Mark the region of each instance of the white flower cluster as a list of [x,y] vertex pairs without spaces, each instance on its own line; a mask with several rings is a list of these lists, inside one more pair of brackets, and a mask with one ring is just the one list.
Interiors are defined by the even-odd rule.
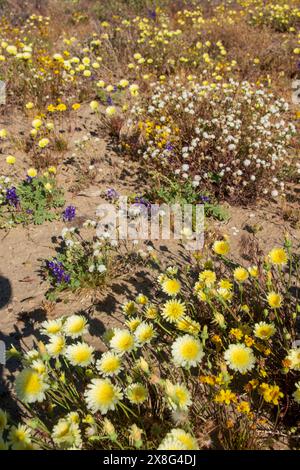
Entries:
[[220,194],[235,197],[243,194],[247,197],[255,196],[259,193],[270,194],[274,197],[284,190],[284,183],[278,176],[285,164],[289,165],[288,147],[292,137],[296,133],[295,126],[287,121],[288,104],[281,98],[277,99],[262,86],[255,86],[246,81],[238,82],[231,79],[226,83],[194,83],[183,84],[178,78],[166,84],[153,84],[153,92],[148,105],[144,109],[137,107],[132,110],[132,122],[146,118],[146,148],[140,151],[144,159],[158,162],[159,166],[183,179],[192,179],[194,187],[201,185]]

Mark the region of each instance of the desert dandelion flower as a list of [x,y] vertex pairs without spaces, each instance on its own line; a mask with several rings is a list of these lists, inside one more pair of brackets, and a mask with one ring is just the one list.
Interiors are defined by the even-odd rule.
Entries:
[[50,336],[50,340],[46,347],[48,354],[52,357],[57,357],[62,354],[64,353],[66,345],[66,341],[64,336],[60,334],[56,335]]
[[93,362],[94,358],[93,359],[94,348],[86,343],[76,343],[78,344],[71,345],[66,348],[66,350],[65,354],[70,363],[75,366],[79,366],[84,367],[88,366]]
[[142,322],[136,329],[134,333],[134,335],[137,341],[140,345],[146,344],[151,342],[151,341],[155,336],[155,332],[153,327],[154,326],[150,324],[145,322]]
[[267,300],[270,307],[274,309],[279,308],[281,307],[282,303],[282,297],[280,294],[273,291],[267,295]]
[[162,311],[162,316],[168,321],[172,323],[177,321],[183,317],[186,311],[186,307],[184,303],[179,300],[170,300],[165,303],[165,304]]
[[49,386],[45,381],[45,377],[34,370],[30,368],[26,368],[21,371],[18,375],[16,379],[15,385],[17,397],[22,401],[26,403],[42,402],[45,398],[45,393]]
[[120,388],[112,383],[109,379],[93,379],[86,389],[85,394],[85,399],[88,407],[92,412],[97,413],[99,410],[102,414],[106,414],[110,410],[114,410],[117,404],[123,397],[122,393]]
[[55,320],[51,320],[43,322],[41,326],[42,326],[42,328],[41,332],[49,336],[58,334],[62,329],[62,321],[61,319],[57,319]]
[[87,321],[84,316],[78,315],[70,315],[66,320],[64,324],[64,331],[66,335],[72,338],[76,338],[81,336],[86,333],[87,333]]
[[112,352],[109,351],[102,354],[101,359],[97,361],[96,366],[98,371],[105,377],[113,376],[114,375],[118,375],[122,368],[121,358],[117,355]]
[[241,267],[237,267],[234,271],[234,278],[237,282],[242,283],[246,281],[248,279],[249,275],[248,271],[245,268]]
[[273,323],[267,324],[269,323],[264,322],[260,322],[254,325],[254,335],[258,338],[263,340],[267,340],[272,336],[275,334],[276,329]]
[[126,390],[126,393],[127,397],[132,404],[142,404],[147,399],[148,395],[148,394],[147,390],[145,386],[139,383],[136,383],[129,385]]
[[225,351],[224,356],[226,362],[231,369],[243,373],[245,373],[253,368],[255,363],[255,358],[253,352],[251,348],[247,347],[243,344],[239,343],[240,344],[233,344],[229,345],[228,349]]
[[230,248],[229,244],[227,241],[223,240],[219,241],[216,241],[213,245],[213,250],[216,254],[225,256],[229,252]]
[[134,343],[134,338],[130,332],[129,330],[116,328],[114,330],[114,334],[111,340],[110,341],[110,346],[113,350],[119,354],[123,354],[127,352],[131,352],[134,348],[135,344]]
[[27,426],[20,424],[17,426],[12,426],[9,433],[8,438],[8,442],[10,443],[12,450],[24,450],[30,448],[31,444],[31,432],[30,430]]
[[182,410],[187,410],[192,403],[191,396],[190,392],[189,391],[186,387],[185,385],[177,384],[172,384],[171,382],[167,381],[166,386],[166,392],[170,402],[172,408]]
[[172,345],[172,354],[175,364],[184,367],[189,367],[196,366],[202,359],[204,355],[203,349],[201,344],[199,340],[194,337],[190,335],[186,334],[177,338]]
[[162,289],[167,295],[171,296],[175,296],[180,292],[181,286],[180,282],[176,279],[167,279],[163,281],[162,285]]
[[287,264],[288,260],[288,256],[285,250],[281,248],[274,248],[269,252],[268,256],[272,264],[277,265],[283,265]]

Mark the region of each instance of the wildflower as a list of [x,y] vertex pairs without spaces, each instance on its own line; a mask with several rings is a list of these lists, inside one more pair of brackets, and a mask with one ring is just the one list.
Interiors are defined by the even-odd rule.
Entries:
[[38,142],[38,146],[43,149],[44,148],[47,146],[48,146],[49,142],[50,142],[48,138],[44,138],[42,139]]
[[105,111],[106,115],[109,117],[110,117],[114,116],[117,112],[117,110],[115,106],[108,106]]
[[260,322],[254,325],[254,334],[257,338],[265,340],[267,340],[272,336],[275,334],[276,329],[273,323],[269,324],[265,322]]
[[166,393],[170,401],[171,405],[172,408],[177,409],[184,410],[188,410],[189,407],[192,403],[191,395],[189,391],[186,387],[185,385],[179,384],[173,384],[169,381],[166,381]]
[[250,275],[251,276],[255,278],[258,277],[259,273],[258,267],[256,266],[252,266],[248,268],[248,271]]
[[234,278],[237,282],[241,283],[245,282],[248,278],[249,276],[248,272],[245,268],[241,267],[237,267],[234,271]]
[[89,365],[93,362],[94,358],[93,359],[94,348],[89,345],[85,343],[77,343],[73,345],[69,345],[66,349],[66,350],[65,354],[67,358],[72,365],[77,366],[85,367]]
[[248,414],[250,411],[250,406],[249,402],[245,401],[242,401],[238,404],[237,409],[238,411],[242,413]]
[[68,283],[70,280],[70,276],[66,273],[62,263],[54,259],[53,261],[48,261],[48,265],[47,263],[48,268],[52,275],[55,279],[58,284],[64,283]]
[[203,272],[199,274],[199,280],[203,282],[204,283],[206,287],[212,287],[216,280],[216,275],[213,271],[209,270],[204,270]]
[[126,88],[129,84],[128,80],[124,79],[121,79],[119,83],[120,87],[122,88]]
[[133,301],[129,301],[123,305],[122,309],[125,315],[131,315],[135,313],[136,313],[137,310],[134,302]]
[[138,449],[140,449],[141,448],[143,444],[142,439],[143,430],[139,428],[136,424],[133,424],[129,429],[130,433],[129,434],[129,443],[133,445]]
[[230,247],[228,242],[224,240],[220,240],[222,241],[216,241],[213,245],[213,250],[216,254],[225,256],[226,255],[229,253]]
[[167,320],[170,322],[174,322],[178,320],[184,316],[186,309],[186,307],[184,303],[178,300],[170,300],[165,303],[165,304],[162,311],[162,316]]
[[55,166],[51,166],[48,168],[48,172],[51,174],[56,174],[57,171]]
[[278,405],[279,401],[284,395],[280,390],[278,386],[276,385],[269,385],[265,383],[262,383],[259,390],[263,397],[266,402],[271,403],[275,405]]
[[80,430],[78,423],[71,420],[72,419],[61,418],[58,422],[53,428],[51,436],[54,442],[62,448],[74,448],[72,447],[80,448],[82,443],[81,435]]
[[148,397],[148,393],[146,387],[139,383],[133,383],[127,387],[126,392],[127,397],[131,403],[136,404],[141,404],[145,401],[146,401]]
[[32,127],[36,130],[38,130],[42,125],[42,120],[38,118],[37,118],[33,120],[32,123]]
[[8,441],[13,451],[14,450],[25,450],[30,448],[31,446],[31,432],[30,430],[27,426],[20,424],[17,426],[12,426],[9,433],[8,437]]
[[138,93],[139,87],[137,84],[132,84],[131,86],[130,84],[129,90],[132,96],[136,96],[140,93]]
[[90,103],[90,107],[93,112],[94,112],[98,111],[99,107],[99,103],[97,101],[93,101]]
[[143,295],[144,294],[139,294],[136,298],[136,302],[141,305],[146,305],[148,303],[148,299],[147,296]]
[[154,329],[152,325],[145,322],[142,322],[136,329],[134,333],[134,335],[137,341],[140,345],[143,345],[151,342],[151,340],[155,337],[155,333]]
[[49,182],[45,184],[44,187],[46,191],[51,191],[52,189],[52,187],[51,182],[50,184]]
[[279,308],[282,304],[282,297],[280,294],[273,291],[267,295],[267,300],[270,307],[274,309]]
[[88,407],[93,413],[97,413],[99,410],[102,414],[106,414],[110,410],[114,410],[119,401],[123,398],[123,395],[120,388],[107,379],[93,379],[86,389],[84,396]]
[[230,344],[227,350],[225,351],[224,356],[226,362],[232,370],[238,371],[244,373],[254,368],[255,360],[252,349],[251,349],[243,344],[239,343],[240,344]]
[[174,279],[166,279],[162,284],[162,289],[167,295],[171,296],[175,296],[180,292],[181,286],[180,282],[178,280]]
[[156,319],[158,315],[158,311],[156,307],[152,305],[151,305],[146,308],[145,313],[146,318],[151,319]]
[[288,258],[287,254],[285,250],[281,248],[273,248],[268,255],[269,258],[272,264],[279,265],[283,265],[287,264]]
[[172,347],[172,354],[175,364],[180,366],[189,368],[190,367],[195,366],[200,363],[204,355],[203,349],[201,344],[199,340],[190,335],[186,334],[186,335],[179,337],[173,342]]
[[57,357],[65,352],[66,341],[63,335],[57,334],[59,335],[52,335],[49,342],[46,347],[48,354],[52,357]]
[[237,398],[235,393],[231,392],[231,390],[227,389],[226,390],[222,389],[221,389],[215,397],[214,400],[219,403],[226,403],[224,404],[229,405],[233,402],[236,402]]
[[295,370],[300,370],[300,347],[296,348],[294,348],[289,350],[289,354],[286,358],[287,362],[288,360],[289,368]]
[[25,403],[29,403],[40,402],[45,399],[45,392],[49,387],[47,383],[45,382],[44,377],[39,374],[31,368],[26,368],[18,374],[15,385],[16,389],[16,393],[19,399]]
[[27,172],[27,175],[31,178],[35,178],[37,175],[37,170],[33,168],[29,168]]
[[296,382],[298,383],[295,383],[296,390],[295,391],[293,394],[294,399],[299,405],[300,403],[300,382]]
[[0,129],[0,138],[2,139],[6,139],[7,137],[7,133],[6,129]]
[[238,341],[242,339],[243,335],[243,332],[238,328],[233,329],[233,327],[230,331],[230,335],[236,338]]
[[25,108],[30,110],[31,109],[35,106],[34,105],[32,102],[29,102],[25,104]]
[[6,157],[6,163],[11,164],[11,165],[15,164],[16,160],[16,158],[14,156],[10,155]]
[[178,429],[172,429],[166,436],[158,448],[158,450],[199,450],[198,445],[196,439],[189,433],[181,429],[177,428]]
[[17,194],[17,191],[15,187],[10,187],[12,188],[7,189],[6,194],[6,200],[9,205],[14,205],[12,206],[17,207],[19,204],[19,198]]
[[87,333],[87,322],[86,318],[80,315],[70,315],[66,320],[63,328],[66,335],[71,337],[72,338],[76,338],[83,335],[83,334]]
[[17,55],[17,50],[16,46],[10,45],[8,45],[6,49],[6,51],[11,55],[15,55],[13,56]]
[[56,110],[62,112],[66,111],[67,110],[67,106],[63,103],[59,103],[56,107]]
[[110,341],[110,347],[115,350],[118,354],[123,354],[127,352],[131,352],[133,349],[135,345],[134,344],[134,338],[128,330],[124,329],[115,328],[113,336],[111,340]]
[[117,438],[117,434],[114,426],[109,419],[105,418],[103,422],[103,433],[109,437],[113,443]]
[[105,377],[113,376],[114,375],[118,375],[122,368],[122,364],[120,356],[117,355],[112,352],[109,351],[102,354],[101,359],[97,361],[96,366],[98,371]]

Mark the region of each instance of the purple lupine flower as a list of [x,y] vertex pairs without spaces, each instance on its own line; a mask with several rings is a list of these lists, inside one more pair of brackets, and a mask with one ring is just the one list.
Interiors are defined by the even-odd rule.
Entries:
[[165,149],[168,151],[172,151],[174,147],[173,146],[169,141],[166,145]]
[[70,205],[71,206],[67,206],[63,213],[63,220],[66,221],[71,221],[75,218],[76,214],[76,208],[74,206]]
[[203,203],[209,202],[210,200],[211,199],[207,196],[205,196],[201,195],[200,198]]
[[154,10],[148,10],[148,15],[151,19],[155,20],[157,15],[156,16],[156,11]]
[[48,264],[48,269],[50,270],[52,275],[55,279],[58,284],[65,283],[69,283],[70,279],[70,274],[66,273],[62,263],[61,262],[56,260],[56,259],[51,260],[53,261],[48,261],[47,266]]
[[111,97],[109,95],[107,98],[107,104],[109,105],[113,105],[113,101]]
[[7,189],[6,194],[6,202],[10,205],[14,205],[12,206],[17,207],[19,203],[19,198],[16,192],[16,188],[14,187]]
[[109,197],[107,198],[114,200],[112,199],[117,199],[119,198],[119,194],[118,193],[114,188],[110,188],[108,189],[107,189],[106,193],[106,197]]
[[27,176],[25,181],[27,182],[25,183],[31,184],[31,183],[33,179],[32,177],[28,176]]

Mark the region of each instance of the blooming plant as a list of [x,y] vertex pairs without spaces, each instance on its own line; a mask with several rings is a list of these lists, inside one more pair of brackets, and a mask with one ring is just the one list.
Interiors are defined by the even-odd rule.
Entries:
[[[252,448],[264,446],[263,431],[269,429],[283,429],[285,415],[296,417],[296,412],[299,402],[299,383],[300,359],[299,348],[293,344],[296,336],[296,319],[300,312],[299,301],[291,292],[290,288],[299,270],[288,243],[284,248],[275,247],[266,258],[247,268],[233,265],[228,257],[229,243],[218,239],[213,246],[213,254],[205,261],[197,261],[188,274],[174,266],[168,268],[157,277],[161,293],[152,299],[140,294],[135,300],[123,303],[124,325],[106,331],[102,339],[106,345],[106,352],[99,352],[87,343],[88,321],[84,315],[73,315],[43,322],[41,332],[48,338],[37,347],[22,354],[14,351],[22,360],[22,369],[16,379],[16,394],[26,408],[28,416],[23,425],[30,430],[30,438],[22,444],[44,448],[128,448],[196,449],[209,439],[208,435],[197,440],[193,435],[200,420],[213,419],[218,430],[220,445],[226,448]],[[275,292],[281,302],[270,297]],[[9,446],[12,441],[8,439],[4,444]]]
[[289,106],[283,99],[277,99],[263,87],[256,87],[245,81],[239,82],[232,80],[223,83],[195,82],[184,83],[178,77],[166,84],[154,84],[149,100],[134,107],[128,122],[130,126],[137,124],[142,134],[142,144],[137,153],[148,163],[155,165],[162,174],[177,179],[182,185],[188,182],[202,191],[208,190],[220,198],[225,196],[234,199],[244,199],[255,198],[259,195],[266,195],[275,197],[285,189],[281,176],[284,166],[290,165],[288,148],[295,130],[294,124],[287,124],[284,118]]
[[0,177],[0,227],[10,227],[16,224],[27,224],[32,223],[40,225],[46,221],[51,221],[59,217],[58,209],[63,206],[65,202],[62,189],[58,187],[54,176],[50,174],[38,176],[36,170],[32,169],[28,172],[34,176],[27,176],[27,179],[15,185],[10,177]]
[[[121,257],[121,247],[117,241],[110,238],[109,232],[103,232],[102,235],[96,235],[96,221],[89,220],[84,223],[84,227],[80,229],[73,227],[63,229],[59,241],[58,254],[52,259],[45,261],[43,270],[50,283],[50,289],[47,295],[49,299],[55,299],[58,294],[65,290],[75,290],[87,288],[92,289],[97,288],[105,283],[108,278],[120,272],[120,267],[123,271],[126,264],[127,256],[132,256],[124,252]],[[69,205],[64,212],[63,216],[65,220],[72,220],[75,208]]]

